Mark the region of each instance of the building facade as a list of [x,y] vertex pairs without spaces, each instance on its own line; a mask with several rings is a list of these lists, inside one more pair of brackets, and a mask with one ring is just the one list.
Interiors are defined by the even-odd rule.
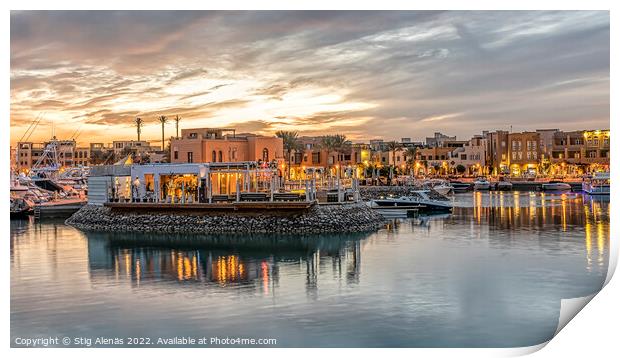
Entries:
[[251,134],[235,134],[234,129],[214,128],[198,128],[194,129],[182,129],[180,138],[171,140],[171,163],[202,163],[255,161],[270,162],[274,160],[279,161],[284,160],[283,149],[283,142],[281,138],[262,136]]

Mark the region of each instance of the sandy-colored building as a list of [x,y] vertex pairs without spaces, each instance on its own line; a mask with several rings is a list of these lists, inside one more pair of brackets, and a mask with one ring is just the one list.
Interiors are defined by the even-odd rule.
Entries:
[[510,133],[508,136],[509,152],[508,159],[508,163],[511,175],[519,176],[524,174],[533,175],[537,174],[539,159],[540,161],[540,135],[536,132],[522,132],[520,133]]
[[171,140],[171,163],[195,163],[228,162],[261,161],[265,162],[280,161],[284,159],[283,150],[283,142],[281,138],[248,134],[236,134],[234,129],[220,128],[198,128],[194,129],[182,129],[180,138]]

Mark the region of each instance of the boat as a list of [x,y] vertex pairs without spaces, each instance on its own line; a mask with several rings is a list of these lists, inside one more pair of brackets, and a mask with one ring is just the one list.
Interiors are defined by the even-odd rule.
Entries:
[[66,217],[70,216],[84,206],[88,201],[84,198],[63,198],[61,199],[57,199],[46,202],[41,203],[34,206],[35,218],[38,211],[38,218],[45,217],[49,218],[54,217]]
[[514,185],[510,182],[506,181],[499,181],[498,183],[497,181],[495,188],[499,191],[508,191],[512,190],[513,186]]
[[472,184],[470,183],[466,183],[458,181],[451,181],[450,184],[452,188],[453,192],[464,192],[469,190],[472,188]]
[[432,191],[433,190],[442,195],[445,196],[452,192],[453,191],[453,187],[449,184],[448,183],[444,183],[442,184],[436,185],[432,187]]
[[446,196],[455,190],[453,187],[448,181],[441,179],[429,179],[422,182],[421,185],[422,188],[433,190],[442,196]]
[[586,193],[590,195],[610,195],[610,172],[598,172],[593,174],[591,178],[586,178],[582,184],[582,190]]
[[474,190],[489,190],[491,185],[489,181],[487,179],[483,178],[479,178],[475,181],[474,182]]
[[550,181],[550,182],[542,184],[542,190],[545,191],[569,191],[572,189],[571,188],[570,184],[564,182],[558,181]]
[[26,198],[29,188],[21,185],[16,182],[13,182],[10,188],[10,219],[25,219],[28,215],[32,213],[34,203],[30,200]]
[[427,213],[430,212],[448,212],[452,210],[453,206],[451,202],[447,200],[441,200],[431,199],[429,196],[429,191],[418,191],[411,193],[414,195],[408,196],[402,196],[398,198],[394,198],[376,199],[369,202],[370,207],[374,209],[387,210],[398,210],[405,213],[410,211],[423,212]]

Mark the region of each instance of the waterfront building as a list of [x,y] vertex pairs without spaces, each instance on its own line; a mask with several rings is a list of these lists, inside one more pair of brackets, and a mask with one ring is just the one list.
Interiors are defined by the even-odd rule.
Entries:
[[426,146],[431,147],[462,147],[467,141],[460,141],[456,139],[456,136],[451,136],[445,135],[439,132],[435,132],[433,137],[426,137]]
[[418,149],[416,155],[420,165],[416,173],[416,174],[423,170],[425,174],[447,174],[449,170],[449,165],[450,153],[455,149],[451,147],[426,147]]
[[458,167],[461,166],[466,170],[463,174],[470,175],[482,175],[487,174],[486,160],[487,142],[486,136],[480,135],[476,135],[461,147],[454,149],[450,154],[451,158],[449,164],[453,172],[458,172]]
[[549,171],[554,175],[580,174],[598,171],[609,171],[610,155],[610,130],[581,130],[568,132],[559,131],[554,134],[552,149],[549,158]]
[[483,132],[483,135],[486,136],[486,143],[487,147],[486,154],[486,164],[488,173],[494,175],[507,174],[509,173],[508,164],[508,132],[503,130],[499,130],[494,132]]
[[135,154],[140,154],[161,151],[161,147],[152,145],[147,141],[121,140],[116,140],[112,142],[112,147],[114,154],[118,156],[129,151]]
[[280,161],[284,159],[283,141],[281,138],[251,134],[236,134],[235,129],[223,128],[196,128],[192,129],[182,129],[180,138],[171,138],[171,163],[202,163],[258,161],[265,162]]
[[239,195],[243,192],[248,193],[262,193],[280,187],[276,168],[259,166],[256,162],[233,162],[221,163],[157,164],[101,166],[92,168],[89,178],[89,204],[96,205],[102,205],[112,198],[121,202],[128,202],[138,197],[143,202],[170,203],[184,203],[213,202],[221,199],[227,201],[229,195]]
[[48,155],[44,155],[46,148],[53,149],[55,158],[54,159],[60,166],[72,166],[76,164],[74,158],[76,146],[75,140],[59,140],[54,136],[50,141],[42,142],[18,142],[17,145],[16,161],[18,170],[23,171],[28,171],[39,162],[39,166],[49,165],[53,160]]
[[88,166],[90,165],[90,146],[88,147],[76,147],[74,157],[74,163],[75,165]]
[[508,154],[507,164],[510,171],[510,175],[515,176],[536,176],[538,172],[538,165],[540,158],[539,150],[540,148],[540,137],[538,132],[522,132],[520,133],[508,133]]

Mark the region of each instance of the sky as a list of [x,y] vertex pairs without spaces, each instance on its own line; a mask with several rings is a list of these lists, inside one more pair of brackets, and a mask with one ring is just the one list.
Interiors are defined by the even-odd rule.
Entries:
[[[11,11],[11,144],[18,142],[35,118],[41,118],[29,141],[44,141],[54,134],[61,139],[74,138],[81,143],[136,139],[135,116],[144,119],[142,139],[155,140],[161,139],[160,115],[181,116],[180,128],[233,127],[240,131],[271,135],[279,130],[297,130],[303,135],[344,134],[355,142],[379,137],[388,140],[409,137],[418,141],[439,131],[465,140],[484,130],[505,130],[522,131],[548,127],[568,130],[609,128],[610,108],[610,20],[608,11],[445,11],[242,11]],[[166,137],[174,135],[173,121],[166,126]]]

